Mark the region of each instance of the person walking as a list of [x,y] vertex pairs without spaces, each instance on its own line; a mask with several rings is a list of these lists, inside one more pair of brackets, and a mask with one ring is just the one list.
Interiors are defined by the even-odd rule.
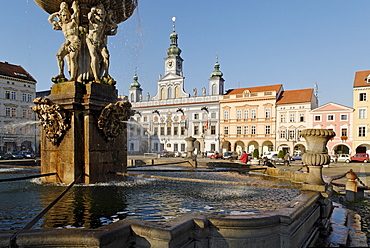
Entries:
[[238,159],[242,162],[240,163],[247,163],[248,161],[248,154],[244,151],[240,158]]
[[284,157],[284,163],[286,166],[290,166],[290,157],[289,153],[286,153]]

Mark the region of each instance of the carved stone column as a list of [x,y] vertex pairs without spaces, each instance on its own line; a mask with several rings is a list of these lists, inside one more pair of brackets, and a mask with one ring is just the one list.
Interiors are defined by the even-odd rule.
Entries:
[[309,175],[306,183],[317,185],[324,185],[325,183],[322,178],[322,166],[329,163],[330,159],[329,155],[325,153],[326,149],[326,144],[331,138],[335,136],[335,132],[331,130],[323,129],[306,129],[301,132],[301,136],[305,138],[307,142],[307,152],[302,156],[302,160],[304,164],[308,166],[309,170]]
[[[117,102],[117,91],[115,86],[95,83],[83,84],[75,82],[66,82],[53,85],[48,100],[53,111],[43,105],[37,107],[44,115],[39,116],[43,126],[41,133],[41,173],[57,172],[58,176],[41,178],[48,182],[61,182],[69,184],[82,175],[78,183],[88,183],[105,182],[120,179],[114,172],[126,172],[127,164],[127,147],[126,126],[125,122],[131,115],[131,104],[127,102]],[[53,126],[49,124],[55,122]]]

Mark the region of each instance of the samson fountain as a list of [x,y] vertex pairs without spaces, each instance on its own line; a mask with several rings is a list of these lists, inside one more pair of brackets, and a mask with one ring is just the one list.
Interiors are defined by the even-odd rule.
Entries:
[[[15,184],[0,184],[0,202],[8,205],[0,205],[1,212],[11,212],[10,218],[3,222],[11,227],[0,232],[0,247],[298,247],[307,247],[314,244],[320,232],[327,233],[332,205],[328,197],[331,189],[322,180],[321,169],[328,156],[323,155],[327,140],[335,134],[329,131],[308,130],[304,134],[306,139],[310,137],[323,141],[316,147],[313,142],[304,158],[312,173],[290,173],[288,177],[297,183],[280,182],[272,183],[261,180],[251,182],[246,180],[250,176],[233,173],[220,174],[217,170],[207,171],[207,164],[197,168],[179,168],[173,165],[169,170],[173,178],[154,176],[154,181],[132,184],[121,175],[127,175],[126,122],[133,113],[129,101],[119,101],[115,81],[109,73],[110,59],[107,43],[108,37],[117,34],[118,25],[130,17],[137,6],[137,0],[35,0],[38,6],[49,14],[48,21],[53,29],[63,33],[65,40],[56,54],[58,73],[52,79],[51,94],[46,98],[36,98],[34,109],[41,123],[41,184],[26,182]],[[265,174],[286,177],[289,172],[271,168],[260,168]],[[51,201],[53,202],[26,225],[18,230],[29,216]],[[59,185],[70,185],[57,199],[55,192]],[[64,193],[76,183],[80,186],[75,191],[63,197]],[[150,217],[159,217],[165,219],[166,215],[171,218],[167,221],[154,222]],[[269,205],[268,210],[254,211],[252,204],[256,208]],[[101,223],[110,217],[112,220],[108,226]],[[142,212],[141,218],[128,218]],[[151,170],[147,169],[139,172],[143,175]],[[62,197],[61,204],[53,206]],[[111,180],[119,183],[110,185]],[[187,211],[194,207],[195,212]],[[19,207],[15,202],[22,202]],[[188,152],[193,151],[189,145]],[[191,143],[191,137],[186,142]]]

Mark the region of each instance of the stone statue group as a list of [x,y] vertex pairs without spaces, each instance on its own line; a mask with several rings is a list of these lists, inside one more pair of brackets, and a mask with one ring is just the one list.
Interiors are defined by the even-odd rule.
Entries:
[[[100,83],[102,82],[113,85],[116,83],[109,74],[109,53],[107,47],[107,37],[116,34],[118,26],[113,17],[113,12],[106,9],[102,3],[90,8],[86,19],[86,15],[81,18],[80,7],[78,1],[73,1],[70,12],[69,5],[65,2],[60,3],[60,11],[50,14],[48,21],[53,25],[53,29],[58,30],[62,30],[66,40],[61,46],[56,55],[59,68],[59,74],[51,79],[55,83],[70,81],[87,82],[92,81]],[[64,72],[64,58],[66,61],[70,78],[66,78]]]

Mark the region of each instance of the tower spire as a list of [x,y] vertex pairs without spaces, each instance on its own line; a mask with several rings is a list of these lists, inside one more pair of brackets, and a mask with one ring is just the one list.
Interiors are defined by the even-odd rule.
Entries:
[[170,42],[170,47],[167,51],[168,57],[175,57],[180,56],[181,52],[181,50],[182,49],[178,48],[178,42],[177,44],[178,37],[177,33],[175,31],[175,25],[176,17],[172,17],[173,25],[172,24],[173,31],[170,36],[171,44]]

